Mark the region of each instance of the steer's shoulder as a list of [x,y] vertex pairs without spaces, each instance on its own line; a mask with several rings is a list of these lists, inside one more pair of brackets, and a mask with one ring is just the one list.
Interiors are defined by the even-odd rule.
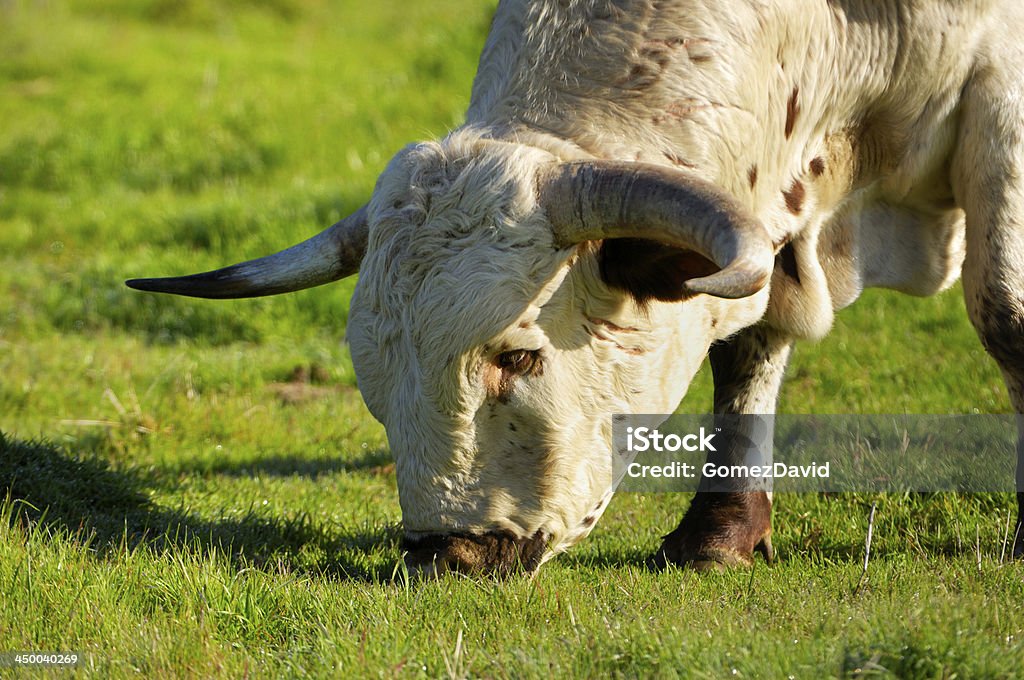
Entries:
[[755,151],[781,153],[800,146],[808,136],[867,121],[866,131],[904,132],[914,115],[939,90],[958,91],[1000,3],[993,0],[954,2],[947,0],[834,0],[823,4],[791,0],[709,2],[693,0],[619,0],[615,2],[572,2],[504,0],[498,8],[474,84],[468,122],[499,129],[520,128],[542,130],[598,156],[661,162],[722,176],[743,176],[747,168],[714,168],[726,156],[751,156]]

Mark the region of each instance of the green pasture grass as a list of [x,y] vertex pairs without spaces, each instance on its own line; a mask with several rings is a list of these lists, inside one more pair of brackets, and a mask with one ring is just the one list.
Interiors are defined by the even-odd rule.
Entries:
[[[98,677],[406,677],[1013,677],[1024,662],[1024,571],[1006,559],[1013,501],[1008,495],[780,495],[775,504],[776,565],[718,575],[648,570],[646,560],[685,511],[687,498],[669,494],[620,494],[589,539],[529,577],[500,581],[457,577],[410,584],[401,564],[399,505],[386,438],[358,395],[343,335],[353,281],[277,298],[222,303],[143,295],[124,288],[123,278],[194,271],[269,252],[308,236],[362,204],[387,159],[409,141],[439,136],[460,122],[494,1],[405,2],[90,0],[72,2],[15,0],[0,6],[0,651],[77,651],[80,674]],[[1003,413],[1010,408],[996,368],[979,346],[957,289],[923,300],[873,290],[840,316],[826,341],[797,347],[780,406],[788,413]],[[680,408],[701,413],[711,406],[711,378],[704,369]],[[876,506],[870,562],[862,571],[870,506]]]

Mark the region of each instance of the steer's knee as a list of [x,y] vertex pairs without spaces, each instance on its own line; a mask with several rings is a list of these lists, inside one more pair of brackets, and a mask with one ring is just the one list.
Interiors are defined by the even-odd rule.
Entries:
[[1019,412],[1024,403],[1024,394],[1020,393],[1024,385],[1024,294],[1017,294],[1004,290],[983,290],[975,293],[974,300],[969,300],[969,309],[972,322],[984,347],[1001,368],[1007,380],[1015,406]]

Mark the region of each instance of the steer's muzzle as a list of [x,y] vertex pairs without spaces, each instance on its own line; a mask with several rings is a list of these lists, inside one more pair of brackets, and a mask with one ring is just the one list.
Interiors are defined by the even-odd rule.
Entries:
[[480,534],[455,533],[451,534],[434,534],[422,536],[404,536],[402,546],[406,553],[405,562],[411,571],[423,576],[439,575],[452,571],[466,574],[504,576],[519,572],[532,572],[540,565],[547,550],[547,540],[541,530],[530,536],[520,538],[504,530]]

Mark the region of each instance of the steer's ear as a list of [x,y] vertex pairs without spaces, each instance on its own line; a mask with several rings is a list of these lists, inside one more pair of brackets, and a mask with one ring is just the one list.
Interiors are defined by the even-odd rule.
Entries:
[[605,239],[598,254],[601,277],[606,284],[629,294],[641,305],[653,299],[665,302],[679,301],[695,294],[684,286],[687,280],[708,276],[717,272],[721,269],[707,258],[694,251],[665,245],[654,241],[636,238]]

